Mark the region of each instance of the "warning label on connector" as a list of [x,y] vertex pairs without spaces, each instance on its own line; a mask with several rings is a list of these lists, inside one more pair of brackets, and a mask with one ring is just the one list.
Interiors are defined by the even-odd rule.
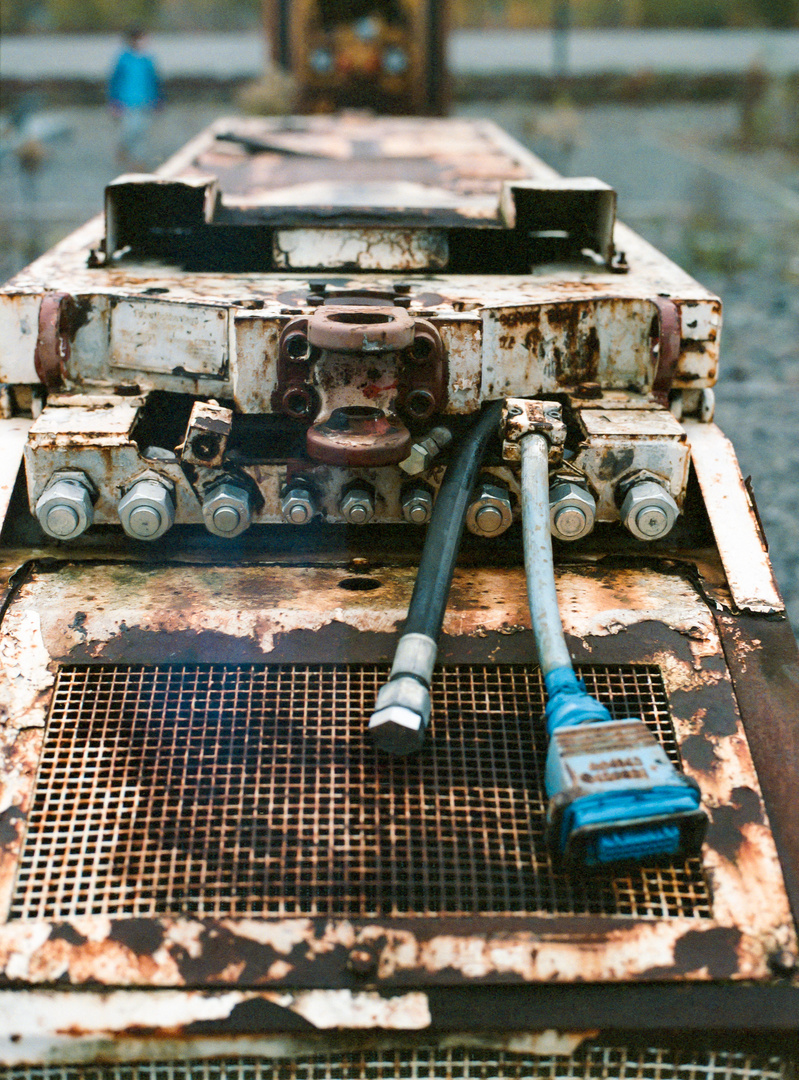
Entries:
[[665,783],[673,776],[674,768],[659,743],[641,721],[634,720],[614,723],[599,723],[558,730],[554,736],[561,768],[567,777],[568,786],[600,790],[603,785],[624,781],[632,786]]

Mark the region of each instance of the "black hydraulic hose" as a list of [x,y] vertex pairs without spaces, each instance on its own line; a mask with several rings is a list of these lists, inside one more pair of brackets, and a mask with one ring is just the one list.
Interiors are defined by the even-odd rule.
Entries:
[[466,512],[489,441],[499,426],[503,405],[502,401],[488,405],[477,421],[457,445],[435,502],[422,553],[404,630],[397,646],[389,680],[379,691],[375,709],[369,723],[369,730],[377,745],[389,753],[403,755],[420,749],[431,714],[430,688],[437,651],[437,641],[441,628],[465,521]]
[[466,512],[489,441],[499,427],[503,405],[501,400],[487,406],[477,421],[459,441],[447,469],[432,511],[403,634],[420,633],[437,640],[441,629],[465,522]]

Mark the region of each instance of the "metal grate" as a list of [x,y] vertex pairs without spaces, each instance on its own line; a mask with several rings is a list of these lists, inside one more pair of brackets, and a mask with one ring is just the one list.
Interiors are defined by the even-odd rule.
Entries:
[[[437,670],[434,686],[434,722],[424,751],[411,759],[392,759],[375,753],[364,725],[388,668],[382,665],[196,665],[65,667],[59,672],[12,909],[12,918],[64,918],[86,914],[242,916],[293,915],[372,917],[411,914],[593,913],[644,917],[711,916],[709,894],[698,861],[648,868],[582,881],[553,869],[544,841],[543,768],[546,754],[541,673],[527,666],[456,665]],[[678,754],[659,668],[649,666],[585,667],[581,673],[591,691],[608,704],[614,716],[643,716],[676,761]]]
[[790,1063],[779,1056],[720,1051],[679,1053],[661,1048],[634,1050],[593,1045],[570,1056],[539,1056],[482,1048],[413,1048],[316,1054],[289,1059],[240,1058],[211,1061],[177,1061],[108,1065],[49,1065],[0,1068],[0,1080],[531,1080],[685,1080],[788,1080]]

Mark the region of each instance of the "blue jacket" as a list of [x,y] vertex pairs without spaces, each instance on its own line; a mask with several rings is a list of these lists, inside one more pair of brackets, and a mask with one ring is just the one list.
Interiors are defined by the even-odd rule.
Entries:
[[150,56],[125,49],[119,56],[110,78],[108,88],[109,101],[113,105],[129,108],[151,107],[159,103],[161,98],[160,81],[153,61]]

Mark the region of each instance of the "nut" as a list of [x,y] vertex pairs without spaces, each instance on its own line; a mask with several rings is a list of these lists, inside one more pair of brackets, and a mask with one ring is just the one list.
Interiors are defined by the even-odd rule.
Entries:
[[550,509],[550,527],[552,535],[563,541],[576,541],[589,534],[593,528],[596,514],[596,504],[592,495],[578,484],[570,481],[564,481],[554,484],[549,493]]
[[445,448],[452,440],[452,435],[447,427],[437,426],[430,430],[427,436],[413,444],[406,458],[399,464],[401,469],[409,476],[416,476],[427,470],[441,450]]
[[281,509],[284,520],[295,525],[302,525],[310,522],[317,512],[316,501],[312,493],[308,488],[301,486],[296,486],[285,492],[281,499]]
[[137,481],[122,498],[118,505],[118,515],[123,528],[128,535],[135,539],[152,541],[165,534],[175,521],[175,503],[172,493],[165,484],[153,479],[148,478]]
[[639,539],[649,541],[659,539],[667,535],[673,527],[679,514],[679,508],[670,493],[659,483],[647,480],[637,483],[630,487],[625,496],[620,510],[622,522],[631,533]]
[[410,674],[391,680],[382,687],[377,697],[376,708],[370,720],[369,731],[377,746],[385,752],[402,756],[420,749],[424,740],[424,735],[430,719],[431,703],[429,689]]
[[407,522],[419,525],[426,524],[429,520],[432,512],[433,498],[431,491],[425,487],[416,485],[403,491],[401,502],[403,516]]
[[340,505],[340,512],[347,522],[359,525],[368,523],[374,516],[375,509],[373,495],[368,489],[359,487],[350,489],[344,496]]
[[74,539],[90,527],[93,521],[93,505],[88,484],[75,477],[55,478],[41,495],[36,503],[35,512],[40,524],[45,532],[51,537],[62,540]]
[[251,522],[250,494],[244,487],[229,481],[223,481],[211,489],[203,501],[202,508],[203,516],[207,530],[217,536],[233,538],[247,529]]
[[500,484],[483,480],[479,485],[476,494],[468,508],[466,516],[466,523],[469,531],[478,536],[495,537],[507,530],[512,523],[513,515],[510,497],[507,490]]

